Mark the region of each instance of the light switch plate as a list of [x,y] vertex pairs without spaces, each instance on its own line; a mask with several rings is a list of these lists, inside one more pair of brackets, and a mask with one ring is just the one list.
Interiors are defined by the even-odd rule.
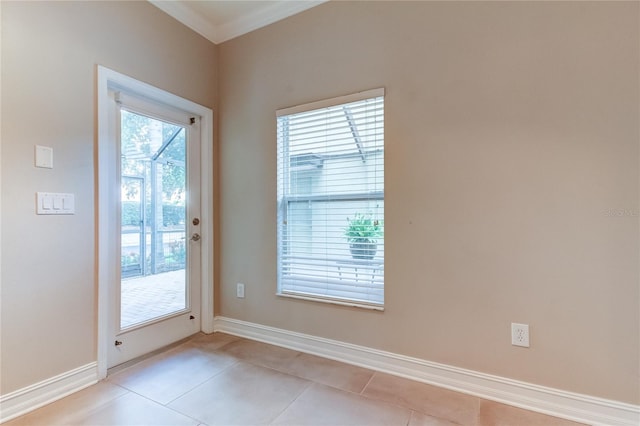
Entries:
[[35,166],[41,168],[48,168],[53,169],[53,148],[49,147],[42,146],[36,145],[35,148]]
[[75,214],[75,198],[74,194],[66,193],[59,193],[37,192],[36,203],[36,213],[39,215],[70,215]]

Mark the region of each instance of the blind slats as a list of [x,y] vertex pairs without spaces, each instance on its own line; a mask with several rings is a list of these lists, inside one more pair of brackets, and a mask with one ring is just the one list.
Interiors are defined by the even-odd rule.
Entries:
[[340,122],[346,118],[355,121],[356,123],[361,122],[366,125],[376,121],[383,111],[382,103],[374,105],[370,104],[362,107],[354,108],[340,109],[332,111],[328,110],[321,110],[314,114],[300,114],[289,116],[289,120],[285,124],[291,129],[299,129],[304,132],[314,129],[332,130],[331,128],[326,129],[327,124]]
[[[294,294],[325,299],[346,300],[381,306],[384,302],[384,101],[381,90],[375,90],[375,97],[339,105],[332,100],[286,109],[294,113],[287,115],[280,111],[277,118],[278,158],[278,291],[282,294]],[[354,219],[362,221],[354,228],[349,226]],[[367,229],[373,233],[363,234]],[[344,98],[353,100],[352,95]],[[316,105],[330,105],[321,108]]]

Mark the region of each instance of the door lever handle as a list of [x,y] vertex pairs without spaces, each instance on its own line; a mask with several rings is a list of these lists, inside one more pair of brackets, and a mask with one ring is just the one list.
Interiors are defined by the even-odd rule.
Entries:
[[190,239],[190,241],[192,241],[196,242],[200,240],[201,238],[201,237],[198,233],[194,233]]

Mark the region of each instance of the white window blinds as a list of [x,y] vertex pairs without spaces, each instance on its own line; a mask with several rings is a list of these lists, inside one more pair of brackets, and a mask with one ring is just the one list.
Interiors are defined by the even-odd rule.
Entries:
[[384,89],[378,89],[352,95],[281,110],[277,114],[278,168],[278,294],[375,307],[381,307],[384,302]]

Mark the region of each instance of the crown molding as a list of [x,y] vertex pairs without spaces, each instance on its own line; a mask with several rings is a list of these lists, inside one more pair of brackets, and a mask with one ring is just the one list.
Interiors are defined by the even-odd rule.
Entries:
[[221,43],[263,27],[319,5],[329,0],[292,1],[282,0],[267,7],[256,10],[235,20],[222,25],[217,28],[217,43]]
[[216,43],[217,30],[216,27],[196,13],[187,6],[181,2],[177,1],[151,0],[147,0],[152,4],[166,13],[204,37],[213,42]]
[[221,43],[242,35],[324,3],[329,0],[307,0],[301,1],[281,0],[266,7],[254,11],[222,25],[215,25],[205,19],[180,1],[147,0],[152,4],[215,44]]

